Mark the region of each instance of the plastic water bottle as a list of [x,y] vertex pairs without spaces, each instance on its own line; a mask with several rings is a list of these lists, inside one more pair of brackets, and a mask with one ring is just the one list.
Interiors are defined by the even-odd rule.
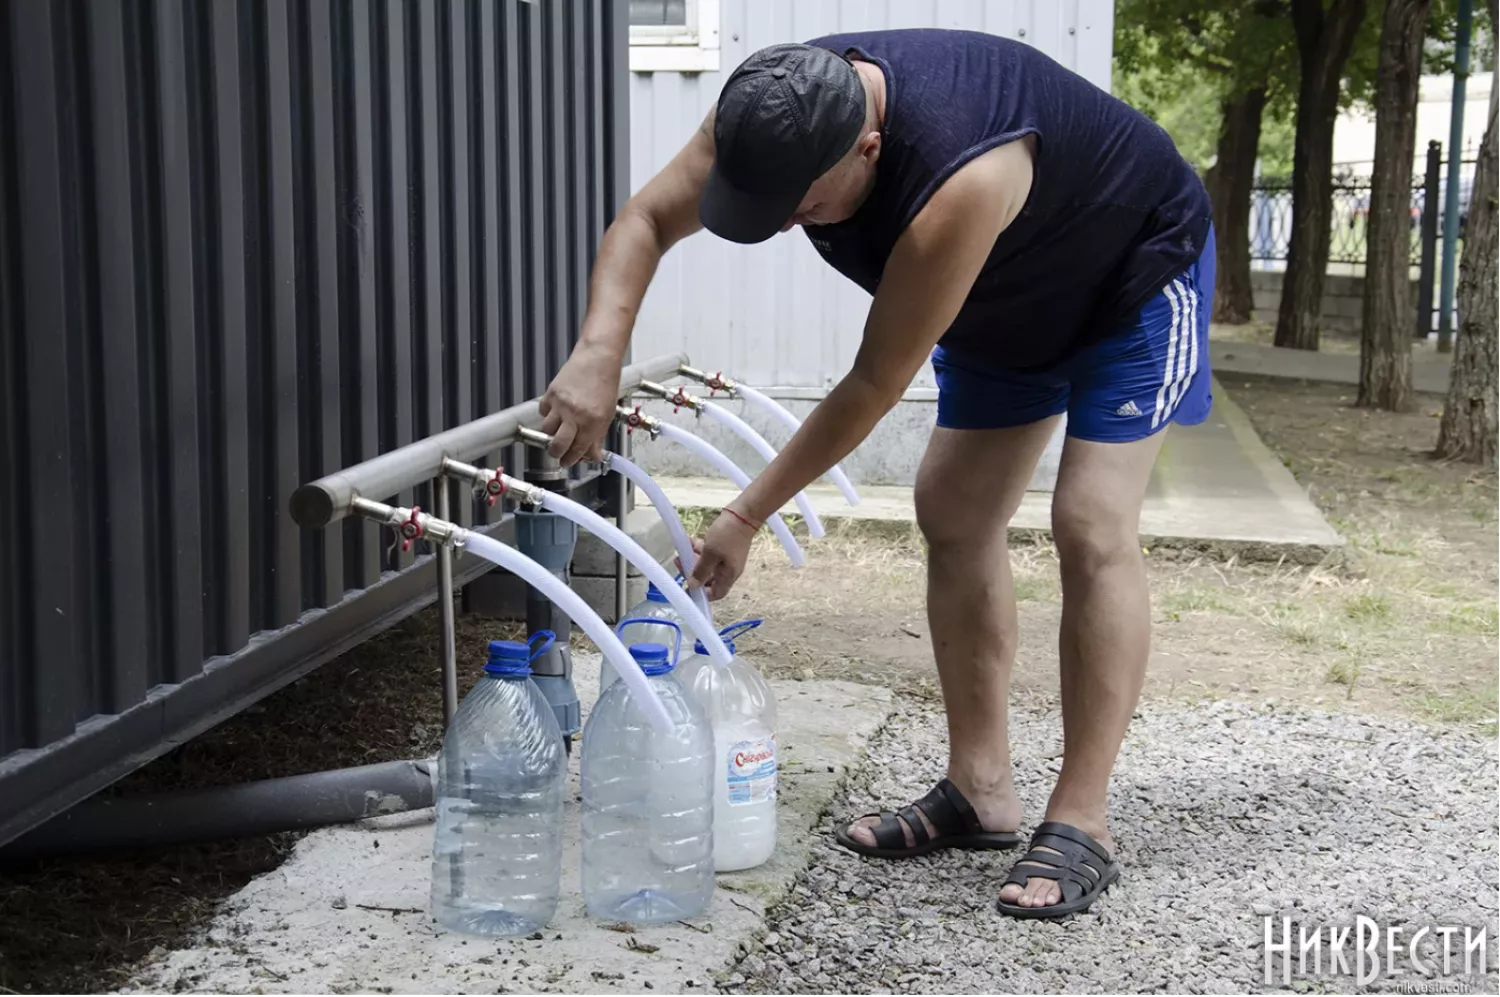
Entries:
[[[626,615],[626,621],[647,621],[632,636],[632,642],[669,644],[674,638],[673,628],[664,624],[670,623],[679,627],[677,633],[680,640],[681,617],[668,601],[664,594],[652,583],[648,583],[645,599],[634,606]],[[600,679],[600,695],[619,677],[613,667],[607,659],[601,664]],[[679,585],[684,576],[677,574]]]
[[[556,639],[550,631],[538,631],[529,642],[491,641],[483,676],[462,701],[447,732],[439,756],[431,892],[433,914],[442,927],[471,934],[496,936],[530,934],[547,924],[555,913],[559,899],[567,760],[555,712],[531,677],[530,662]],[[534,650],[537,638],[547,641]]]
[[[713,735],[706,718],[672,673],[677,654],[659,642],[634,643],[629,648],[676,724],[672,734],[661,733],[644,718],[623,682],[613,683],[597,701],[585,725],[581,753],[582,811],[582,892],[588,912],[597,918],[638,923],[670,922],[700,915],[708,906],[715,888],[713,856]],[[650,618],[624,620],[618,629],[657,622]]]
[[774,694],[762,676],[737,652],[734,639],[761,624],[761,619],[731,624],[719,631],[734,658],[728,666],[714,663],[701,642],[695,643],[695,654],[682,663],[679,679],[707,715],[714,731],[715,785],[714,833],[715,870],[722,872],[752,868],[768,861],[774,852],[777,838],[776,796],[777,780],[776,708]]

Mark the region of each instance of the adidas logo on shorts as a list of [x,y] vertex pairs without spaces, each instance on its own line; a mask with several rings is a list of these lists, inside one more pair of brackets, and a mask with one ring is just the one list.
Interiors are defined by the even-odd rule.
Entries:
[[1116,410],[1116,415],[1124,417],[1131,417],[1140,416],[1143,414],[1133,400],[1128,400]]

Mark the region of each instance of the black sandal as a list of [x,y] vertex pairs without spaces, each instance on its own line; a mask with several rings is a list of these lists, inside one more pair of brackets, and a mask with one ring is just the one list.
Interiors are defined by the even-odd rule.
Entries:
[[1055,880],[1062,895],[1062,903],[1037,907],[1021,907],[1002,900],[997,900],[997,909],[1002,913],[1019,918],[1060,918],[1085,910],[1119,877],[1120,869],[1107,852],[1094,838],[1072,825],[1053,821],[1046,821],[1038,825],[1027,853],[1015,863],[1003,885],[1016,884],[1025,887],[1031,878]]
[[[835,828],[835,838],[843,846],[862,855],[891,859],[916,857],[944,848],[980,850],[1015,848],[1022,842],[1018,833],[1010,831],[992,832],[984,830],[971,804],[949,780],[944,778],[924,797],[896,812],[886,811],[854,818]],[[867,816],[879,816],[882,821],[871,829],[877,845],[871,847],[856,840],[847,832],[851,825]],[[907,847],[899,816],[911,828],[914,845]],[[929,836],[921,815],[928,817],[937,836]]]

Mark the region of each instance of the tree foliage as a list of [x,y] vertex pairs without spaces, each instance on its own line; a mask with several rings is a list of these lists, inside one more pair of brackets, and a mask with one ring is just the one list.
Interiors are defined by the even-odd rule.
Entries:
[[[1239,92],[1265,83],[1267,99],[1259,148],[1262,173],[1287,178],[1291,173],[1300,69],[1290,11],[1292,0],[1116,0],[1113,87],[1117,95],[1161,124],[1171,135],[1186,159],[1202,170],[1213,163],[1223,101]],[[1345,67],[1339,102],[1341,110],[1355,105],[1373,109],[1384,2],[1370,3]],[[1459,0],[1432,0],[1423,63],[1423,74],[1452,73]],[[1496,35],[1485,3],[1475,3],[1471,72],[1494,66]]]
[[1266,87],[1267,100],[1260,150],[1265,172],[1289,170],[1292,156],[1292,127],[1298,74],[1295,42],[1288,17],[1289,0],[1117,0],[1115,26],[1115,88],[1120,97],[1152,117],[1170,133],[1185,157],[1201,169],[1213,162],[1223,102],[1250,89]]

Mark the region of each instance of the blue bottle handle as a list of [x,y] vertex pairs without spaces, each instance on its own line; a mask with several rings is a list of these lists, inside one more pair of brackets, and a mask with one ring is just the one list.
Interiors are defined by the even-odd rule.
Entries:
[[758,627],[763,623],[763,619],[741,621],[728,625],[719,631],[719,635],[727,644],[737,638],[742,634]]
[[645,617],[646,618],[631,618],[620,621],[615,630],[617,636],[622,635],[624,628],[631,624],[652,625],[664,625],[672,627],[676,633],[676,640],[672,657],[672,666],[676,667],[679,659],[682,636],[682,629],[676,622],[665,619]]
[[554,645],[556,637],[555,633],[549,630],[540,630],[530,636],[527,642],[528,651],[532,648],[538,638],[546,637],[546,641],[541,648],[533,651],[527,659],[528,665]]

